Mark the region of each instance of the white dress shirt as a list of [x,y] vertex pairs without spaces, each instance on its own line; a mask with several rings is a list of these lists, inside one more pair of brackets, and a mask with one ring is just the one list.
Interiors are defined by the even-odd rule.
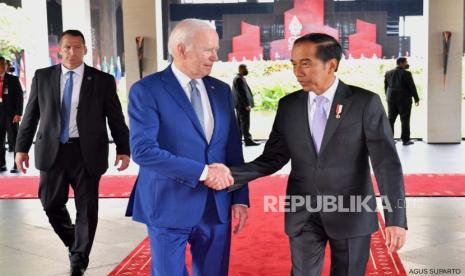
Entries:
[[[336,76],[332,84],[325,92],[321,94],[322,97],[323,95],[326,99],[324,107],[326,118],[328,118],[332,104],[338,85],[339,81],[337,77]],[[311,130],[311,125],[315,112],[315,99],[318,95],[313,92],[314,91],[309,91],[308,104],[308,108],[309,126]]]
[[[202,79],[195,79],[197,83],[197,89],[199,90],[201,97],[204,121],[206,141],[210,142],[213,133],[214,125],[214,119],[207,91]],[[180,84],[186,95],[190,102],[191,87],[189,83],[192,79],[182,72],[176,67],[174,63],[172,63],[171,66],[173,72],[176,78]],[[206,165],[199,179],[202,181],[206,179],[208,174],[208,166]]]
[[84,63],[78,67],[72,70],[67,69],[65,66],[61,65],[62,73],[60,79],[60,102],[62,105],[63,99],[65,83],[70,76],[66,74],[70,71],[74,71],[73,78],[73,88],[72,95],[70,116],[69,127],[69,138],[79,138],[79,133],[78,131],[76,117],[77,119],[77,110],[79,102],[79,97],[83,78],[84,70]]

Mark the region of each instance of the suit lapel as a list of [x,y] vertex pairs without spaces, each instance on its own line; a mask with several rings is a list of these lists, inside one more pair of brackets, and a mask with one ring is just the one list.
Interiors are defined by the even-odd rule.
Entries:
[[2,91],[4,97],[5,95],[4,93],[8,86],[8,81],[9,83],[8,78],[9,80],[8,74],[6,71],[4,74],[3,80],[3,84]]
[[[332,104],[325,129],[324,135],[322,141],[320,149],[320,155],[325,148],[342,120],[343,120],[344,116],[343,114],[348,112],[349,109],[352,102],[351,97],[350,99],[351,92],[348,86],[341,81],[339,82]],[[340,118],[336,118],[336,107],[338,104],[344,106]]]
[[91,83],[93,79],[90,68],[86,65],[85,65],[83,73],[82,81],[80,90],[79,99],[79,105],[84,101],[82,100],[89,98],[90,95],[89,95],[92,91],[88,88],[92,88]]
[[304,92],[302,91],[299,97],[300,97],[299,102],[299,107],[297,110],[298,114],[297,118],[303,118],[302,123],[302,124],[299,128],[304,130],[304,136],[303,140],[305,141],[306,146],[310,149],[309,152],[311,152],[312,158],[315,159],[317,158],[316,152],[311,133],[310,128],[309,119],[309,115],[308,117],[309,111],[308,100],[309,94],[308,92]]
[[61,77],[61,72],[62,72],[60,63],[52,70],[51,79],[51,87],[53,100],[58,108],[58,112],[60,112],[61,108],[61,97],[60,93],[61,89],[61,81],[60,83]]
[[205,141],[206,141],[204,132],[199,120],[192,106],[192,105],[183,89],[178,81],[172,71],[171,66],[163,71],[162,79],[164,82],[164,88],[171,96],[174,100],[182,109],[188,116],[201,136],[204,137]]
[[[220,126],[219,124],[221,113],[219,110],[220,109],[218,105],[221,101],[220,97],[219,99],[220,94],[215,92],[216,87],[212,84],[211,83],[208,77],[205,77],[202,79],[206,88],[212,112],[214,124],[212,136],[210,140],[210,144],[212,144],[212,142],[219,130]],[[207,103],[202,103],[205,104]]]

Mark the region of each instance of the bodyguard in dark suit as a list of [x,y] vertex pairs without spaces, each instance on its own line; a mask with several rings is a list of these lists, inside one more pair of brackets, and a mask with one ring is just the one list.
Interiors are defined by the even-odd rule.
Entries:
[[251,110],[254,106],[254,101],[253,96],[245,78],[246,75],[248,75],[248,71],[246,65],[242,64],[238,68],[239,72],[236,76],[233,81],[233,85],[232,90],[234,96],[236,113],[241,135],[244,137],[244,144],[247,146],[255,146],[260,144],[253,140],[249,130],[250,128],[250,116]]
[[[405,209],[402,205],[404,198],[403,176],[401,166],[392,137],[392,133],[379,96],[369,91],[353,86],[346,85],[335,76],[342,53],[341,45],[332,37],[325,34],[313,33],[301,37],[295,41],[291,55],[294,73],[303,89],[290,94],[280,100],[273,128],[262,155],[253,161],[242,166],[231,168],[237,186],[257,178],[274,173],[291,160],[291,169],[287,189],[291,207],[290,211],[285,213],[285,230],[290,240],[292,260],[292,275],[321,275],[326,242],[329,242],[331,249],[331,275],[339,275],[360,276],[364,275],[369,254],[371,234],[378,229],[377,215],[374,211],[376,204],[370,173],[369,159],[373,168],[381,194],[386,197],[386,206],[392,206],[385,209],[386,239],[390,253],[397,250],[404,244],[407,224]],[[336,197],[338,207],[334,210],[318,207],[318,201]],[[340,207],[351,207],[350,198],[364,200],[364,206],[357,204],[348,211]],[[302,199],[303,196],[309,205],[292,204],[293,199]]]
[[[121,163],[118,170],[125,170],[129,163],[129,135],[116,90],[115,80],[112,76],[83,64],[83,58],[86,53],[85,41],[81,31],[69,30],[61,34],[60,41],[61,64],[37,70],[32,83],[29,99],[19,132],[16,147],[17,151],[16,162],[19,169],[25,174],[28,165],[28,153],[38,126],[35,145],[35,165],[40,171],[39,197],[52,226],[69,251],[71,267],[71,275],[82,275],[88,266],[89,256],[96,231],[98,216],[98,190],[100,177],[108,169],[108,144],[107,121],[116,146],[117,154],[115,164]],[[69,184],[73,187],[77,212],[75,226],[71,220],[65,205],[68,199]]]
[[[5,144],[5,137],[8,132],[8,142],[9,146],[8,149],[10,152],[14,152],[16,138],[18,130],[18,126],[21,119],[23,108],[23,92],[18,77],[8,74],[5,58],[0,56],[0,173],[7,170],[6,166],[5,153],[6,149]],[[16,165],[14,165],[10,172],[15,173],[17,172]]]
[[410,139],[410,118],[412,106],[412,96],[415,101],[415,105],[419,106],[419,99],[412,75],[407,69],[410,67],[405,57],[401,57],[396,60],[397,67],[387,72],[386,72],[384,81],[386,97],[388,105],[388,116],[393,133],[394,131],[394,125],[398,115],[400,116],[401,124],[401,139],[404,145],[410,145],[414,143]]

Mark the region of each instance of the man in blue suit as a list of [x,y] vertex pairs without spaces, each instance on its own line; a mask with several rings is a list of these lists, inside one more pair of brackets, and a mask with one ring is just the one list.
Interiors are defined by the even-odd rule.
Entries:
[[191,247],[193,275],[220,276],[228,274],[231,227],[231,210],[238,222],[233,232],[239,232],[246,222],[249,202],[247,185],[231,194],[226,191],[215,191],[210,187],[227,187],[233,182],[228,169],[223,165],[236,166],[243,163],[241,143],[234,114],[231,93],[228,85],[214,78],[208,76],[217,57],[218,43],[219,39],[215,30],[206,22],[195,19],[187,19],[180,22],[171,32],[168,44],[169,52],[173,58],[173,63],[163,71],[148,76],[132,85],[129,96],[130,141],[134,161],[140,166],[139,175],[128,206],[128,210],[135,220],[146,224],[150,238],[152,254],[152,275],[162,276],[179,275],[188,275],[185,264],[185,252],[187,242]]

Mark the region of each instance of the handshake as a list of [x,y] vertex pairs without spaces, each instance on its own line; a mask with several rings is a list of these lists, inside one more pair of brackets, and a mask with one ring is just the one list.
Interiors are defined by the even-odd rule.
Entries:
[[221,190],[229,187],[233,185],[234,184],[234,180],[229,169],[229,168],[222,164],[218,163],[214,163],[209,165],[208,166],[208,173],[207,177],[204,182],[205,185],[212,189],[217,190]]

